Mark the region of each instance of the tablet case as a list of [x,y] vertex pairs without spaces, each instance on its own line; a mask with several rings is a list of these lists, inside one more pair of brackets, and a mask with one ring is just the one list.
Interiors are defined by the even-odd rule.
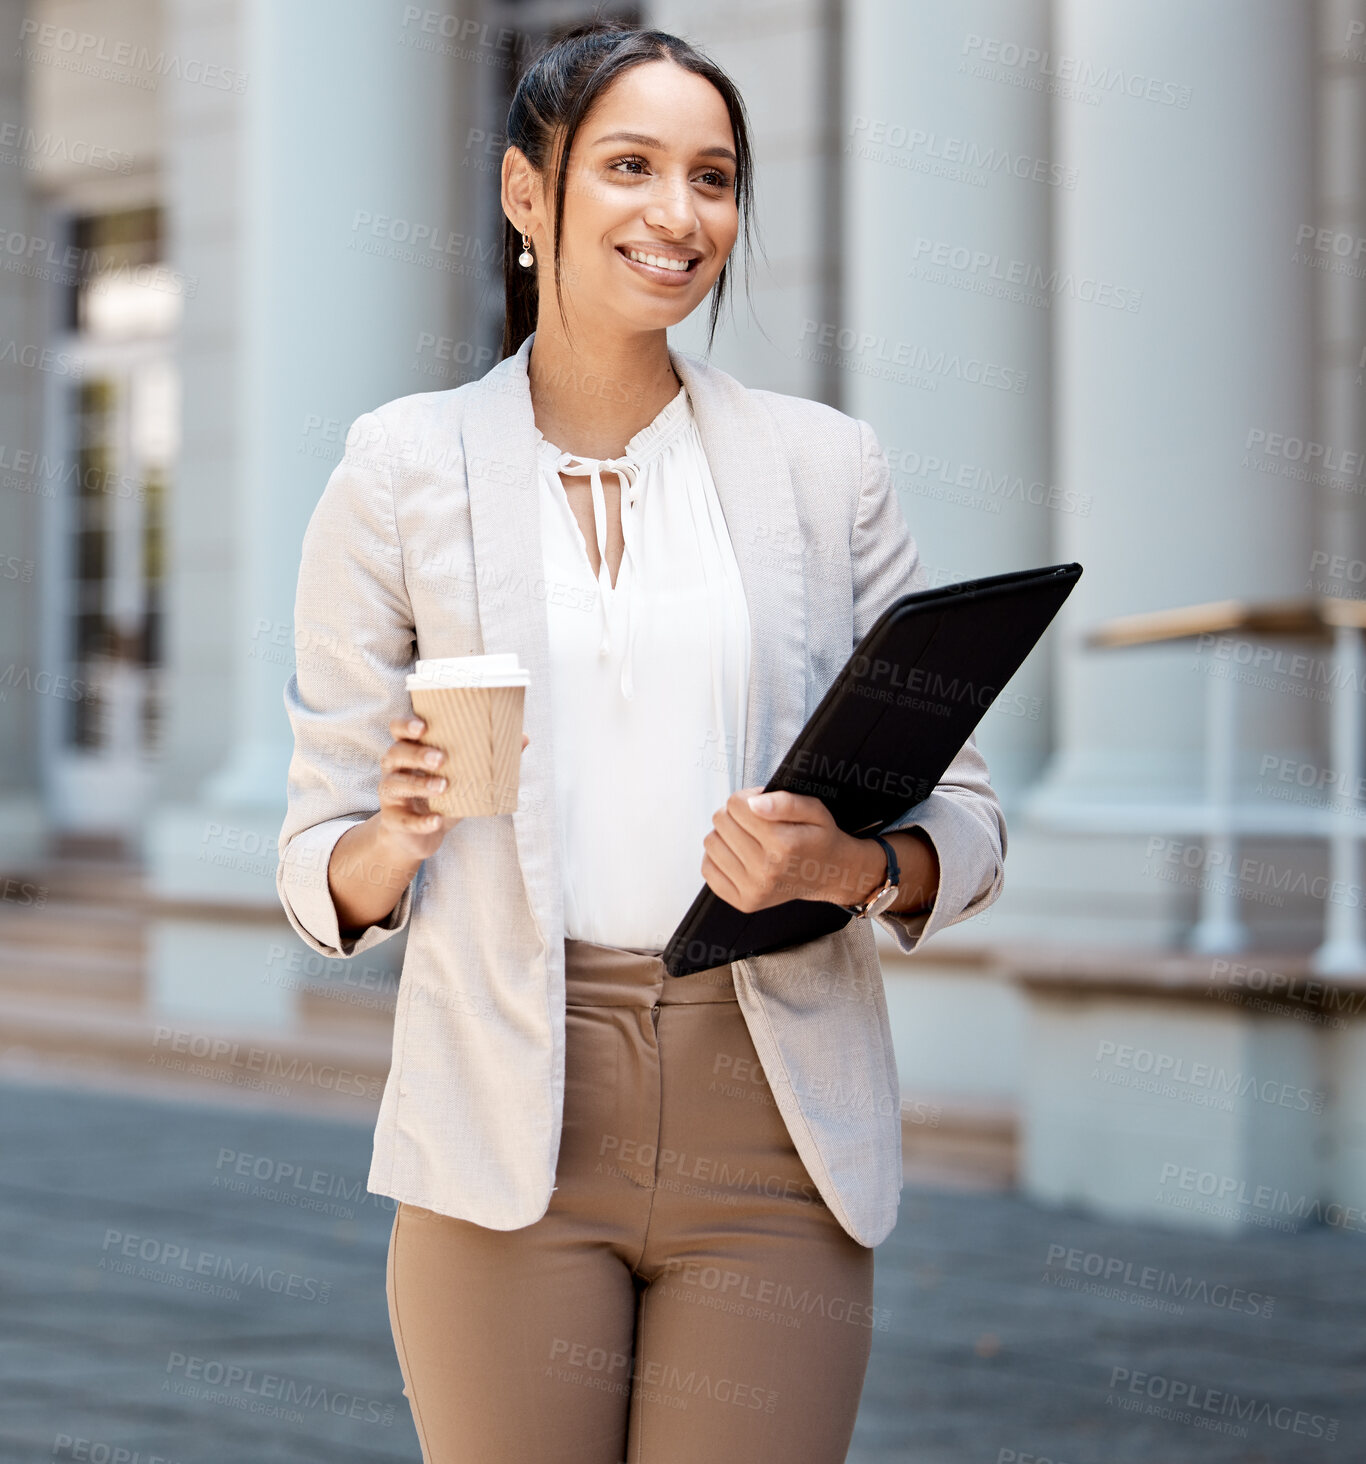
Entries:
[[[1004,574],[908,593],[889,606],[861,640],[766,785],[765,791],[787,790],[819,797],[843,831],[860,836],[880,832],[932,793],[947,768],[1054,617],[1083,571],[1078,563]],[[747,915],[704,886],[670,939],[661,959],[673,977],[798,944],[841,929],[854,916],[831,901],[794,900]]]

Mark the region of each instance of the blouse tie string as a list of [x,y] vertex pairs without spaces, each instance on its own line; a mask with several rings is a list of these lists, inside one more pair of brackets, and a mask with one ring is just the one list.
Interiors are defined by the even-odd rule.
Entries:
[[[614,591],[607,562],[606,535],[607,514],[601,475],[605,471],[614,473],[619,477],[625,497],[623,507],[634,507],[639,493],[640,465],[628,456],[604,459],[588,458],[562,451],[556,462],[556,470],[569,476],[589,476],[596,539],[599,555],[599,600],[602,628],[598,651],[600,657],[609,655],[612,649],[611,622],[609,607]],[[627,639],[620,684],[623,696],[630,701],[635,696],[632,666],[637,618],[635,612],[635,557],[632,551],[633,525],[629,528],[627,514],[622,512],[622,523],[624,546],[623,563],[618,570],[618,585],[629,558],[632,566],[627,590]]]
[[[722,586],[715,582],[704,555],[703,562],[704,591],[708,626],[712,726],[724,730],[723,687],[724,614]],[[727,532],[724,524],[707,526],[701,521],[709,517],[708,506],[689,498],[698,543],[705,542],[706,533],[720,531],[715,535],[719,539]],[[729,763],[733,754],[729,746],[723,746],[722,753]],[[737,786],[733,775],[731,780],[732,790]]]

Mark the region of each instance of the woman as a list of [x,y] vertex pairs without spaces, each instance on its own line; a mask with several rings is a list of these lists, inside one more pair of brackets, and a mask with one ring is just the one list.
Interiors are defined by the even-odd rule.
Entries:
[[[906,949],[992,902],[1000,889],[1005,830],[981,757],[969,742],[935,791],[880,841],[842,834],[816,798],[756,795],[826,687],[882,608],[924,578],[872,429],[821,404],[755,390],[667,345],[665,334],[710,295],[713,332],[752,185],[744,107],[729,78],[687,43],[661,33],[595,25],[571,33],[535,61],[512,101],[502,179],[507,317],[503,360],[478,383],[401,398],[359,418],[307,529],[296,608],[297,669],[285,696],[296,740],[278,883],[292,925],[316,951],[352,959],[411,924],[369,1188],[400,1201],[389,1245],[388,1292],[395,1343],[426,1464],[661,1464],[843,1460],[852,1432],[874,1327],[872,1249],[893,1227],[900,1187],[900,1095],[870,914]],[[427,809],[445,782],[403,688],[414,658],[515,651],[530,670],[518,811],[455,821]],[[659,954],[702,881],[743,911],[798,897],[835,901],[859,914],[835,934],[784,951],[667,979]]]

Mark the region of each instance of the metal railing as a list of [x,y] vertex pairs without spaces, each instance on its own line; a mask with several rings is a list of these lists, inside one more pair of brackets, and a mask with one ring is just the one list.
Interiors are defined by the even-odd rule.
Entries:
[[[1238,839],[1249,834],[1278,834],[1327,838],[1330,858],[1330,890],[1343,892],[1343,898],[1326,898],[1323,940],[1310,959],[1315,974],[1340,975],[1366,973],[1366,944],[1361,897],[1362,841],[1366,836],[1366,805],[1362,799],[1362,710],[1366,601],[1320,598],[1263,604],[1225,601],[1118,618],[1093,629],[1084,642],[1092,649],[1126,648],[1237,633],[1260,644],[1285,639],[1320,641],[1331,646],[1333,696],[1329,729],[1330,762],[1341,793],[1330,806],[1317,808],[1271,808],[1237,801],[1236,777],[1239,749],[1238,682],[1234,676],[1208,676],[1205,713],[1203,803],[1177,808],[1144,808],[1135,818],[1150,830],[1176,823],[1204,838],[1206,867],[1233,869]],[[1234,953],[1247,947],[1248,933],[1239,914],[1237,881],[1206,879],[1200,885],[1198,919],[1189,939],[1192,949],[1205,954]]]

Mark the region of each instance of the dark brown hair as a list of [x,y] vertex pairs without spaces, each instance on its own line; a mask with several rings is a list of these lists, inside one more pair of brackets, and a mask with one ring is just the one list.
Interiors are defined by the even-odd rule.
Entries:
[[[555,186],[554,245],[554,280],[561,318],[565,319],[561,283],[561,238],[570,153],[577,130],[596,100],[628,68],[651,61],[668,60],[712,83],[726,104],[734,136],[736,157],[735,191],[745,247],[746,290],[753,207],[752,154],[744,103],[734,83],[718,65],[685,40],[663,31],[642,29],[611,21],[576,26],[538,55],[520,81],[510,104],[506,128],[507,143],[520,149],[534,168],[544,175],[557,142],[560,148]],[[536,273],[517,264],[522,247],[519,233],[505,216],[502,267],[505,301],[502,358],[514,354],[536,326],[539,293]],[[708,347],[712,344],[728,284],[729,259],[712,289]]]

